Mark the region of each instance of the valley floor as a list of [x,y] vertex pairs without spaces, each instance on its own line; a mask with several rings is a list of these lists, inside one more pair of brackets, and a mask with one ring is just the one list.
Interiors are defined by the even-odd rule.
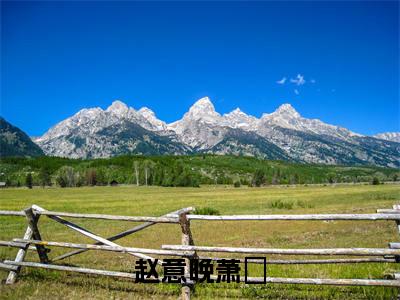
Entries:
[[[197,188],[133,187],[135,186],[34,189],[0,189],[0,210],[21,210],[35,203],[49,210],[83,213],[96,213],[126,215],[158,216],[184,207],[193,206],[199,208],[210,207],[222,214],[281,214],[312,213],[373,213],[379,208],[389,208],[400,201],[400,185],[385,184],[376,186],[368,185],[346,186],[301,186],[286,188],[260,188],[212,186]],[[195,243],[199,245],[290,248],[379,247],[386,248],[388,242],[399,241],[399,235],[393,221],[366,222],[362,221],[336,221],[332,222],[312,221],[205,222],[193,220],[192,227]],[[115,298],[122,299],[165,298],[176,299],[180,294],[180,285],[167,285],[137,284],[124,280],[99,277],[92,277],[71,273],[24,268],[17,284],[10,286],[0,285],[0,299],[106,299]],[[198,284],[193,298],[203,299],[228,298],[337,299],[389,299],[397,297],[398,290],[393,288],[308,286],[304,285],[252,285],[218,284],[210,285]],[[268,266],[267,276],[284,277],[358,278],[384,278],[385,274],[400,272],[400,268],[394,264],[370,264],[345,265],[274,265]],[[148,248],[159,248],[163,244],[179,244],[181,238],[180,227],[175,224],[158,224],[120,240],[121,245]],[[88,252],[62,261],[66,264],[102,269],[108,269],[133,272],[134,260],[131,256],[105,252]],[[87,243],[93,242],[42,216],[39,224],[44,240]],[[108,221],[74,219],[76,223],[102,236],[108,236],[132,227],[132,223]],[[0,216],[0,240],[9,240],[23,236],[26,224],[23,218]],[[15,258],[16,250],[0,246],[0,260]],[[59,248],[53,248],[49,257],[54,257],[66,251]],[[30,261],[37,261],[37,255],[31,251],[26,258]],[[7,273],[0,270],[0,279],[5,280]]]

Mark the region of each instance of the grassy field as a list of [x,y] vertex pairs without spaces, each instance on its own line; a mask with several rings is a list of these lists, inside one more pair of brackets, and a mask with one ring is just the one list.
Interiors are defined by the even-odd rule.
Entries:
[[[341,213],[373,213],[378,208],[389,208],[400,200],[400,185],[325,186],[250,188],[215,187],[187,188],[135,187],[131,186],[58,189],[0,189],[0,210],[19,210],[36,203],[49,210],[127,215],[139,215],[158,216],[183,207],[213,207],[223,214]],[[312,221],[282,222],[206,222],[196,221],[191,224],[196,245],[242,246],[288,248],[327,247],[387,247],[387,242],[400,240],[393,221],[366,222],[337,221],[333,222]],[[84,276],[79,274],[33,269],[23,269],[18,283],[12,286],[0,285],[0,299],[20,299],[24,298],[47,299],[120,299],[167,298],[176,299],[180,293],[180,285],[168,285],[136,284],[128,281],[109,278]],[[198,284],[194,296],[202,299],[225,298],[277,298],[290,299],[294,298],[315,299],[391,299],[397,296],[398,289],[365,287],[341,287],[294,285],[254,285],[220,284],[208,285]],[[355,264],[351,265],[313,265],[268,266],[268,276],[291,277],[348,278],[384,278],[384,274],[392,273],[400,268],[393,264]],[[163,244],[180,244],[180,227],[175,224],[158,224],[120,240],[121,245],[136,247],[158,248]],[[130,255],[102,252],[88,252],[63,261],[63,263],[94,268],[133,271],[134,259]],[[44,240],[88,243],[92,241],[42,216],[39,224]],[[76,219],[77,223],[103,236],[108,236],[132,227],[132,223],[124,222],[85,220]],[[26,225],[21,217],[0,217],[0,240],[7,240],[23,236]],[[2,247],[0,253],[0,260],[14,258],[16,250]],[[66,251],[54,247],[49,257],[53,257]],[[37,255],[31,251],[26,260],[37,261]],[[0,270],[0,279],[6,279],[7,273]],[[272,259],[279,256],[267,256]]]

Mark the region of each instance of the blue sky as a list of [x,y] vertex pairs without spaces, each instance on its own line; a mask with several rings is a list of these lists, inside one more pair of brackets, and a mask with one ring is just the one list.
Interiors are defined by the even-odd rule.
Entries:
[[10,2],[1,2],[1,115],[31,135],[41,135],[51,126],[85,107],[107,107],[114,99],[119,99],[136,108],[147,106],[154,110],[159,118],[169,122],[179,119],[195,100],[206,95],[212,99],[218,112],[225,113],[239,106],[245,112],[259,117],[263,112],[271,112],[283,103],[291,103],[303,116],[317,118],[329,123],[343,126],[363,134],[373,134],[386,131],[399,131],[399,2],[325,2],[81,2]]

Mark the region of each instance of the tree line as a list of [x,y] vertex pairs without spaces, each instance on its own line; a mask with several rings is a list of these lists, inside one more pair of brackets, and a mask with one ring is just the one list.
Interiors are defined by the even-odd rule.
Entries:
[[287,184],[328,184],[344,182],[371,182],[397,181],[399,177],[399,170],[386,168],[309,165],[275,161],[270,161],[247,157],[222,156],[210,155],[196,155],[194,156],[156,156],[152,157],[136,156],[125,156],[106,159],[85,160],[50,157],[29,159],[25,158],[9,158],[0,160],[0,181],[5,181],[8,186],[55,186],[66,187],[97,186],[118,184],[149,185],[172,187],[197,187],[201,184],[223,184],[238,187],[242,185],[255,186]]

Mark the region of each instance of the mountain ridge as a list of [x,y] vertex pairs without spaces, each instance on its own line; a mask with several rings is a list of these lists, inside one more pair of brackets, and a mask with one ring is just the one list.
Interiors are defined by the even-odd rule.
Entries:
[[6,121],[4,118],[0,117],[0,157],[14,156],[19,157],[32,157],[43,156],[44,154],[41,148],[30,139],[29,136],[20,129]]
[[[290,103],[281,104],[273,113],[265,113],[259,118],[245,113],[238,108],[228,113],[219,114],[208,97],[203,97],[195,102],[180,119],[169,124],[159,119],[151,109],[144,107],[136,110],[119,100],[114,101],[107,109],[95,108],[83,109],[71,117],[64,120],[52,127],[42,136],[35,140],[47,155],[87,158],[104,157],[130,153],[145,154],[136,146],[146,139],[154,148],[150,153],[169,154],[198,153],[198,152],[255,156],[263,158],[271,158],[312,163],[333,164],[373,164],[383,166],[400,167],[399,159],[400,143],[390,141],[386,139],[361,135],[342,127],[325,123],[318,119],[308,119],[301,116]],[[130,124],[123,135],[119,124]],[[75,144],[73,137],[78,138],[85,146]],[[146,133],[142,135],[136,135],[133,126],[138,133],[144,129]],[[122,133],[124,139],[116,140]],[[106,131],[108,136],[103,136]]]

